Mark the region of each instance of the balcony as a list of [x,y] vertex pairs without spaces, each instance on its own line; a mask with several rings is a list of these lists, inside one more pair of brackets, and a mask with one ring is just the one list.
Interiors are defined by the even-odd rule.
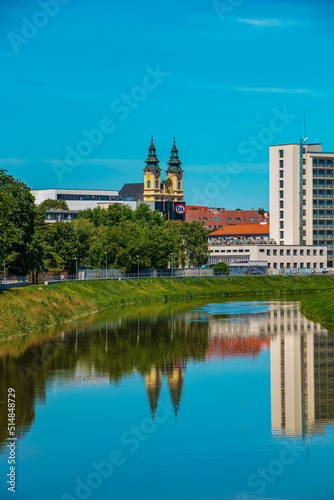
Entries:
[[313,219],[334,219],[334,213],[332,214],[315,214],[315,212],[313,215]]
[[316,230],[329,229],[333,229],[334,231],[334,224],[317,224],[313,223],[313,228]]
[[334,191],[332,190],[330,191],[325,192],[327,193],[319,193],[313,192],[313,199],[333,199],[334,201]]

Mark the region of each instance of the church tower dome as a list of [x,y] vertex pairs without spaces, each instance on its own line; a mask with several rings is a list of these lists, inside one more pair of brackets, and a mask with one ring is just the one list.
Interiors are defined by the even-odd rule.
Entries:
[[161,174],[161,169],[159,166],[159,159],[158,159],[155,146],[153,142],[153,136],[151,136],[151,143],[150,145],[147,159],[145,160],[146,166],[144,169],[144,192],[143,197],[144,201],[156,201],[160,198],[161,190],[161,182],[160,178]]

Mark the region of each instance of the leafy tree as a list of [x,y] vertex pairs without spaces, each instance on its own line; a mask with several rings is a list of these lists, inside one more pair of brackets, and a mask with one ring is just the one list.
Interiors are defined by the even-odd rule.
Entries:
[[214,274],[217,275],[229,275],[230,273],[230,267],[224,262],[220,262],[214,265]]
[[60,199],[60,200],[47,199],[41,203],[38,207],[40,209],[44,210],[44,212],[47,210],[54,209],[69,210],[68,204],[67,204],[65,200]]
[[57,269],[59,270],[66,269],[74,272],[76,265],[75,260],[78,256],[78,246],[79,248],[78,238],[74,226],[70,223],[57,223],[53,224],[49,224],[45,236],[45,242],[47,247],[46,262],[47,269]]
[[25,275],[39,263],[38,258],[39,252],[30,253],[35,244],[34,235],[35,231],[36,215],[33,196],[31,195],[29,187],[21,181],[7,174],[7,170],[0,170],[0,180],[1,202],[5,207],[5,213],[10,214],[10,219],[9,223],[3,222],[6,227],[5,232],[6,250],[2,250],[6,258],[9,272],[18,275]]
[[262,215],[266,212],[265,211],[264,207],[260,207],[258,210],[258,214]]

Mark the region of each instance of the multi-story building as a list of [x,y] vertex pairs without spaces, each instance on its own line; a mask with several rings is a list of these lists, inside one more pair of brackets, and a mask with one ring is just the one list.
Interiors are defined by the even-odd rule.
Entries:
[[322,151],[322,144],[308,144],[301,139],[300,143],[270,146],[270,213],[271,219],[270,236],[281,245],[315,245],[328,246],[328,267],[333,267],[334,255],[334,153],[327,153]]
[[[48,199],[57,200],[65,200],[70,210],[77,211],[89,208],[97,208],[101,204],[108,205],[116,203],[126,204],[130,206],[134,209],[137,207],[137,203],[134,199],[122,198],[117,190],[98,190],[76,189],[43,189],[41,190],[32,190],[31,192],[35,199],[36,205],[40,205],[44,201]],[[101,208],[105,208],[105,206],[101,206]]]

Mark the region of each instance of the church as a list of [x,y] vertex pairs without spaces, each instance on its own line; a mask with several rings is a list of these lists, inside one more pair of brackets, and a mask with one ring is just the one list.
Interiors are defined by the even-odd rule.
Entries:
[[181,167],[182,163],[179,158],[178,150],[175,143],[175,137],[169,161],[167,163],[166,178],[161,181],[161,176],[162,170],[159,165],[160,162],[157,156],[156,149],[154,145],[152,136],[147,159],[145,161],[146,165],[144,169],[144,182],[143,201],[151,206],[151,210],[158,210],[167,217],[168,220],[185,220],[185,207],[183,191],[183,171]]

